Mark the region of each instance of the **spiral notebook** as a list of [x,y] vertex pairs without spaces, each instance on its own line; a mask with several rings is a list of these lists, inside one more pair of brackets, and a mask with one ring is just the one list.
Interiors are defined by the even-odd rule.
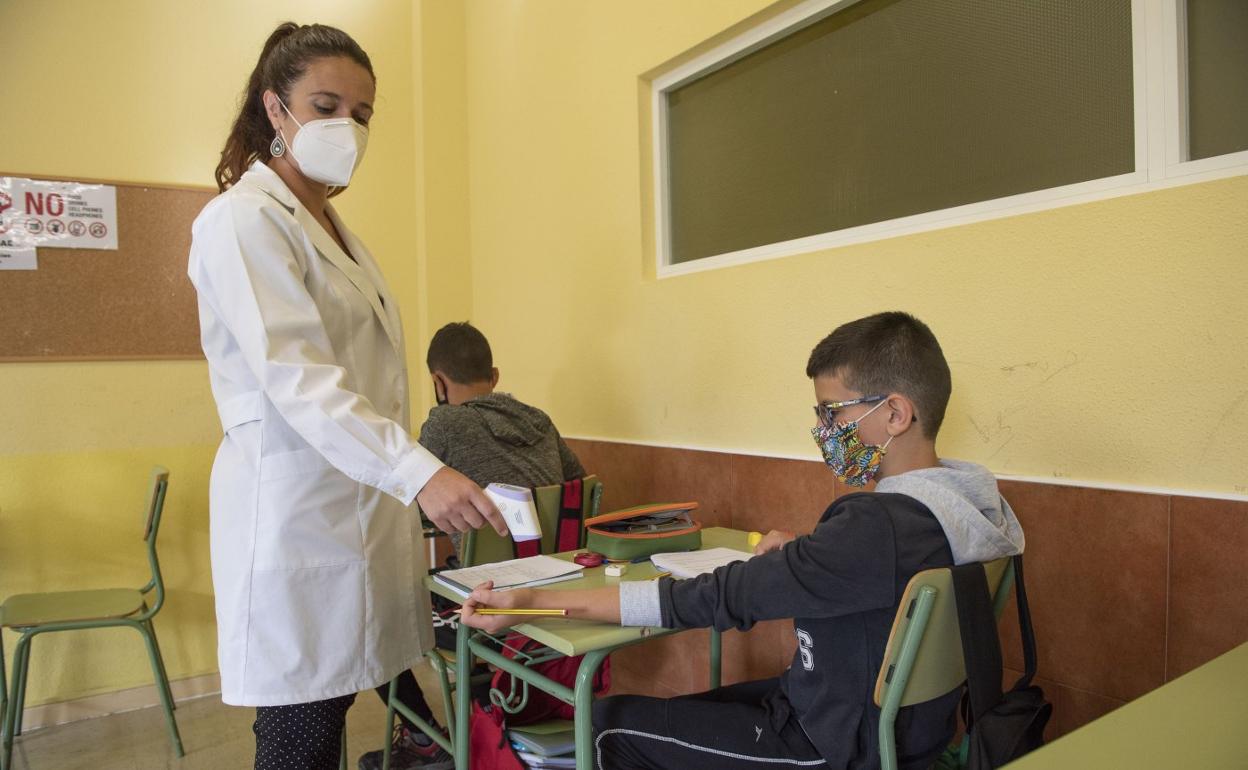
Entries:
[[433,580],[466,598],[476,586],[487,581],[493,581],[495,590],[503,590],[521,587],[532,587],[581,578],[584,567],[578,564],[544,555],[529,557],[479,565],[436,573]]

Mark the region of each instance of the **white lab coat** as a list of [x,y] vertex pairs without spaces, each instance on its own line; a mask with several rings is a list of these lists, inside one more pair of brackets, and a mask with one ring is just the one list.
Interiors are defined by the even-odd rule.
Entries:
[[218,654],[224,703],[259,707],[303,703],[359,692],[382,684],[416,662],[433,643],[428,594],[420,584],[427,567],[413,498],[441,464],[409,435],[407,375],[398,308],[368,250],[329,212],[355,261],[345,254],[270,168],[257,161],[233,187],[210,202],[195,221],[188,273],[198,292],[201,336],[224,436],[214,462],[210,485],[211,559],[218,626]]

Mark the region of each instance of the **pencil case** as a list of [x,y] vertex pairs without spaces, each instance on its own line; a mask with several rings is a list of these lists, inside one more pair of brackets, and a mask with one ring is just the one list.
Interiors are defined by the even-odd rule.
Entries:
[[597,552],[612,560],[630,560],[647,557],[656,553],[697,549],[701,547],[701,524],[691,515],[699,507],[697,502],[642,505],[597,516],[586,520],[586,547],[591,551]]

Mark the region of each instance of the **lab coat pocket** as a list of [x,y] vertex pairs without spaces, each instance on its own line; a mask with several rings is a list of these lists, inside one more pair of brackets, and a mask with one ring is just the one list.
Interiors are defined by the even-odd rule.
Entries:
[[365,636],[365,563],[357,562],[326,567],[288,570],[258,570],[253,575],[247,648],[246,693],[258,700],[274,696],[305,696],[311,688],[322,690],[338,688],[344,691],[358,681]]
[[360,561],[365,559],[359,514],[360,485],[333,467],[315,449],[307,448],[261,458],[258,500],[258,523],[256,536],[255,569],[290,569],[316,567]]

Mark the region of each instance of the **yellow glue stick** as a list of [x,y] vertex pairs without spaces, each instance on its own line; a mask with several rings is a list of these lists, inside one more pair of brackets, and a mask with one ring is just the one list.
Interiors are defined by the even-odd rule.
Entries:
[[749,533],[747,537],[747,546],[751,551],[762,541],[763,535],[759,532],[755,531]]

